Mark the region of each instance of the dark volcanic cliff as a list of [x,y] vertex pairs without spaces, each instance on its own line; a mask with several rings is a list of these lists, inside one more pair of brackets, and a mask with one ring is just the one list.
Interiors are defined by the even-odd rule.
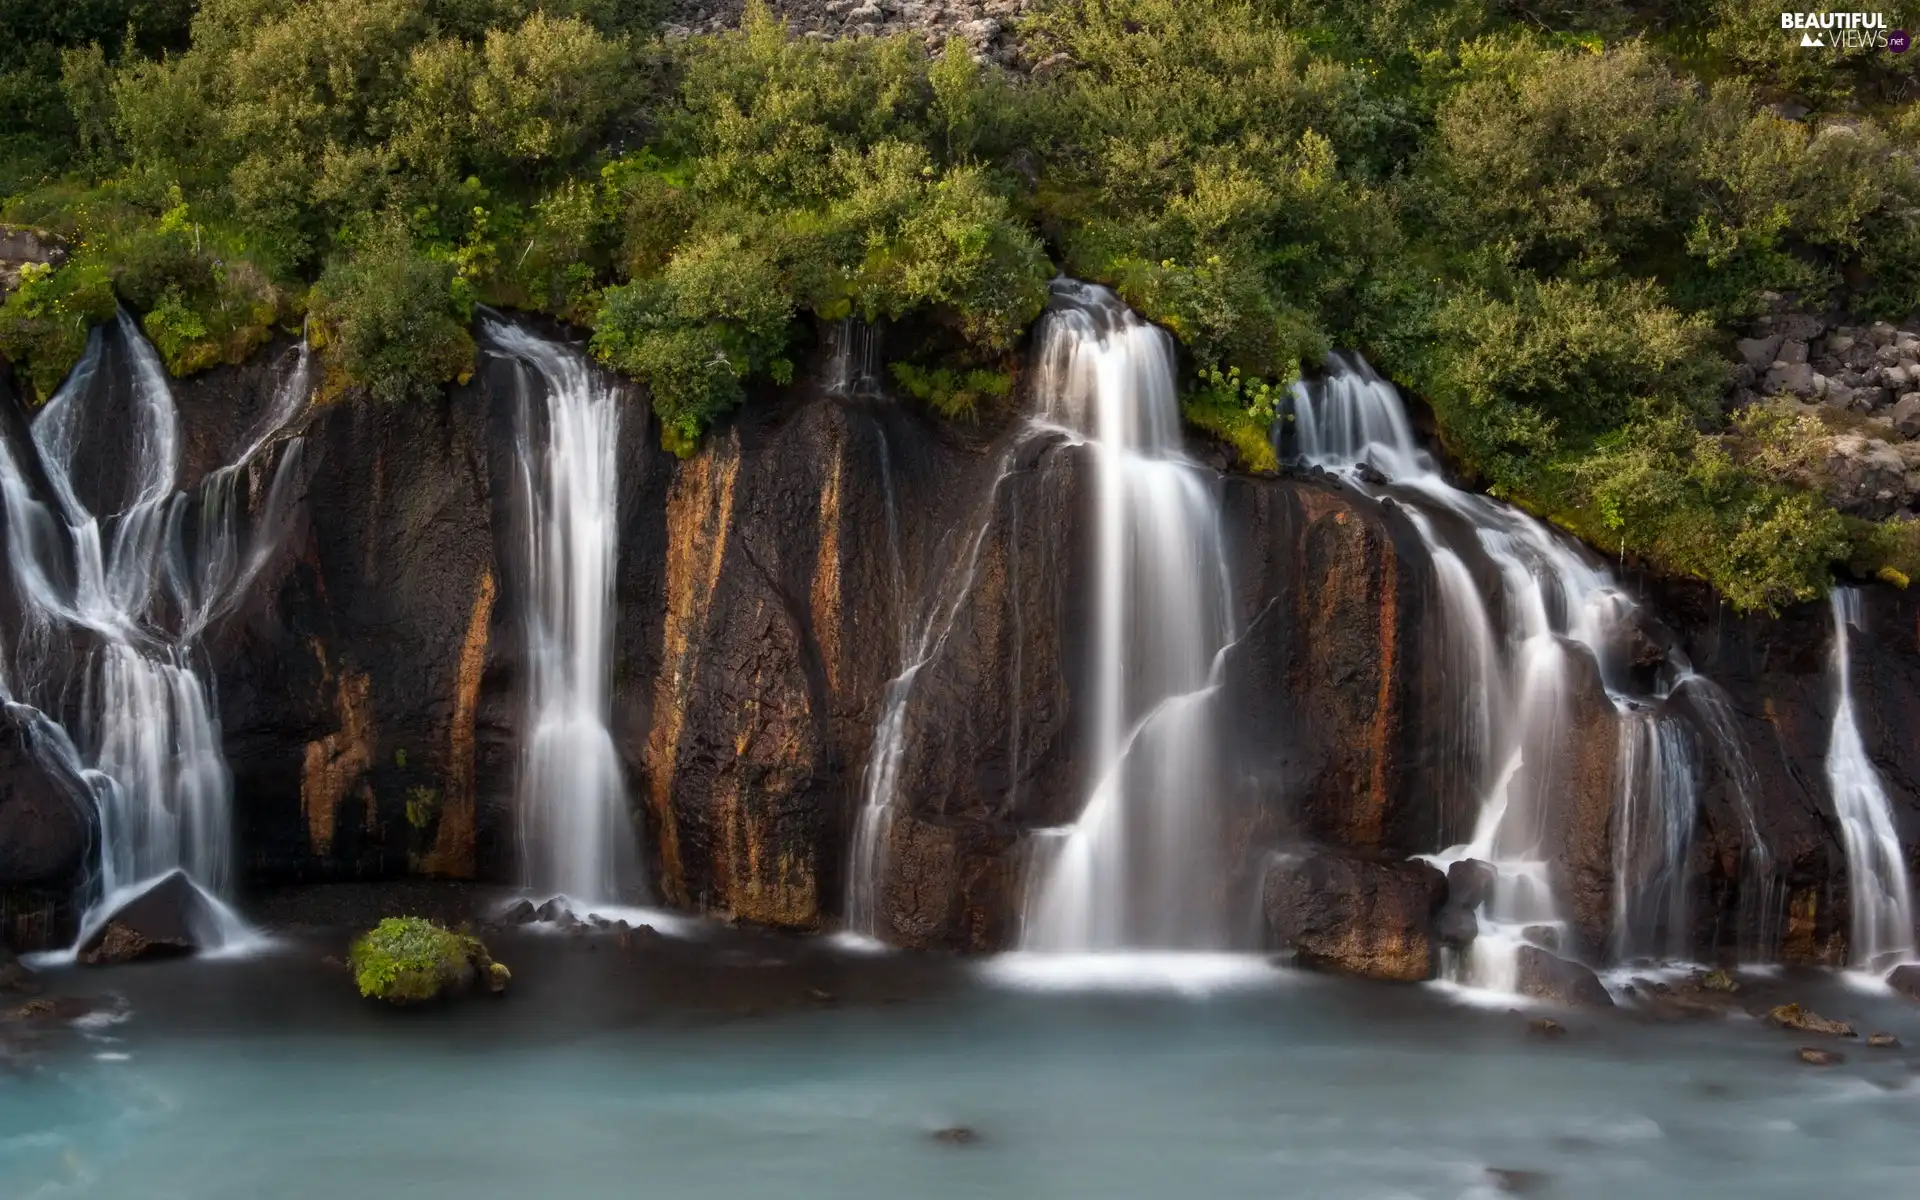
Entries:
[[[822,362],[794,388],[758,399],[684,462],[662,452],[636,392],[622,422],[613,727],[659,901],[756,923],[812,931],[840,919],[853,826],[891,680],[917,662],[899,734],[899,813],[887,828],[876,887],[878,932],[900,944],[987,950],[1016,935],[1024,830],[1071,821],[1087,785],[1079,750],[1089,584],[1086,450],[1005,417],[978,428],[941,422],[909,404],[826,395]],[[428,405],[382,406],[349,398],[319,407],[306,419],[296,528],[237,612],[208,637],[234,790],[242,865],[252,883],[425,875],[514,878],[512,791],[524,651],[511,484],[512,370],[490,357],[472,381]],[[1239,637],[1223,659],[1225,878],[1207,882],[1251,915],[1269,853],[1306,842],[1394,860],[1467,837],[1476,805],[1449,752],[1458,719],[1433,578],[1404,514],[1314,475],[1220,482]],[[1813,604],[1775,618],[1733,616],[1701,588],[1650,581],[1642,589],[1699,671],[1724,688],[1744,761],[1709,752],[1694,845],[1690,941],[1703,953],[1770,936],[1794,959],[1833,961],[1845,944],[1847,877],[1822,768],[1834,701],[1827,608]],[[1614,880],[1615,731],[1596,668],[1551,764],[1563,801],[1543,835],[1587,950],[1604,942]],[[1871,592],[1853,657],[1863,729],[1911,847],[1920,842],[1920,603],[1885,588]],[[176,384],[195,476],[215,466],[276,382],[275,357]],[[72,834],[1,881],[45,895],[48,870],[71,870]],[[0,752],[0,831],[16,825],[27,793]],[[1757,825],[1776,866],[1772,890],[1755,886],[1747,849]]]

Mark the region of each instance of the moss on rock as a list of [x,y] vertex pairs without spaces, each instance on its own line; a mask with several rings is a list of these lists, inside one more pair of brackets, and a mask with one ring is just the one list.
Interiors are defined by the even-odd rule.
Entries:
[[421,1003],[472,987],[476,980],[484,980],[491,991],[502,992],[510,975],[504,965],[494,962],[480,938],[450,930],[422,918],[393,916],[354,941],[348,956],[361,995],[395,1004]]

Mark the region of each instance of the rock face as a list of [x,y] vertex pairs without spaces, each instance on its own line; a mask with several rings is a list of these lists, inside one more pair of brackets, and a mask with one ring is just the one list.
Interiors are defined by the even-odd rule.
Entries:
[[[622,422],[611,724],[659,901],[795,931],[832,927],[845,912],[849,848],[883,748],[895,783],[873,890],[877,933],[898,945],[989,951],[1016,943],[1031,831],[1072,821],[1085,795],[1092,463],[1086,449],[1000,413],[969,427],[942,422],[909,403],[827,395],[824,348],[792,388],[762,393],[684,462],[659,450],[642,395],[630,390]],[[242,606],[207,636],[237,803],[238,863],[252,883],[401,877],[515,878],[513,784],[524,679],[524,566],[516,561],[511,442],[518,372],[489,357],[472,381],[429,404],[385,407],[348,396],[306,417],[297,524]],[[1447,748],[1460,723],[1435,578],[1405,513],[1311,472],[1218,480],[1237,639],[1219,661],[1224,868],[1204,885],[1245,922],[1245,945],[1266,936],[1330,967],[1390,978],[1428,978],[1438,941],[1470,941],[1476,874],[1450,883],[1408,858],[1468,840],[1480,797]],[[1739,618],[1692,585],[1632,579],[1658,615],[1627,671],[1675,645],[1719,691],[1690,680],[1661,703],[1703,748],[1683,941],[1699,959],[1740,951],[1804,962],[1844,962],[1848,886],[1823,772],[1834,700],[1825,605]],[[1590,654],[1571,643],[1571,722],[1526,765],[1559,800],[1536,831],[1571,918],[1564,954],[1605,955],[1616,892],[1620,725]],[[1920,600],[1873,589],[1852,664],[1863,733],[1911,847],[1920,831]],[[0,728],[0,832],[2,904],[31,886],[67,894],[91,838],[86,798],[65,808]],[[277,382],[273,355],[178,383],[189,476],[223,463]],[[1274,850],[1304,846],[1330,895],[1306,897],[1301,872],[1270,867]]]
[[219,920],[203,894],[178,870],[167,875],[116,910],[79,946],[79,961],[90,966],[105,966],[145,959],[172,957],[193,953],[207,943]]
[[95,820],[90,791],[81,779],[63,766],[60,757],[46,742],[49,732],[16,713],[0,708],[0,940],[29,948],[54,944],[73,936],[76,917],[74,898],[95,839]]
[[1264,910],[1274,944],[1292,951],[1299,964],[1366,978],[1402,982],[1419,982],[1435,977],[1438,947],[1433,922],[1446,898],[1446,877],[1424,862],[1381,862],[1317,851],[1303,854],[1277,856],[1268,868],[1263,889]]

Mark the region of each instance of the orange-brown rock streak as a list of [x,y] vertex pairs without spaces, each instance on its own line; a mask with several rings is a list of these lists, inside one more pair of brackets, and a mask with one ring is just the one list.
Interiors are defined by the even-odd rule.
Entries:
[[444,795],[433,847],[421,867],[426,874],[456,878],[471,878],[475,871],[476,736],[475,727],[481,686],[489,645],[491,619],[496,597],[496,583],[490,570],[480,578],[460,656],[455,689],[455,703],[450,731]]
[[336,677],[329,666],[324,649],[316,640],[311,647],[320,662],[324,681],[335,684],[335,706],[340,729],[306,745],[301,788],[301,803],[313,854],[324,859],[332,848],[341,803],[357,786],[367,807],[369,829],[377,822],[373,795],[366,777],[372,763],[375,737],[369,693],[371,685],[367,674],[344,669]]
[[655,817],[661,866],[660,891],[668,901],[683,905],[689,901],[679,847],[678,829],[672,803],[675,770],[688,702],[693,694],[711,603],[727,550],[740,457],[737,433],[683,465],[669,492],[667,511],[666,600],[662,662],[647,750],[650,783],[649,802]]

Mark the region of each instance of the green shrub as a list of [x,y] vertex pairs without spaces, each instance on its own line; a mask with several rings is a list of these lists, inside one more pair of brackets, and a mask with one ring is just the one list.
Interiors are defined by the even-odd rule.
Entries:
[[418,253],[403,227],[389,221],[356,249],[335,259],[315,286],[312,314],[320,329],[317,338],[329,376],[329,392],[356,385],[382,401],[396,402],[433,398],[446,381],[465,379],[472,371],[476,348],[466,327],[471,314],[468,302],[456,290],[456,266]]
[[506,981],[505,968],[493,962],[479,938],[451,931],[420,917],[390,917],[352,943],[348,960],[361,996],[400,1005],[429,1001],[471,985],[479,972],[495,991]]
[[894,379],[907,394],[928,405],[949,420],[976,420],[981,404],[1005,399],[1012,393],[1013,379],[1007,372],[984,369],[952,369],[944,367],[923,367],[907,361],[897,361],[889,365]]
[[30,263],[22,269],[19,284],[0,307],[0,352],[20,368],[33,395],[40,403],[51,397],[85,350],[88,331],[93,325],[113,318],[117,306],[108,269],[85,247],[58,269]]

